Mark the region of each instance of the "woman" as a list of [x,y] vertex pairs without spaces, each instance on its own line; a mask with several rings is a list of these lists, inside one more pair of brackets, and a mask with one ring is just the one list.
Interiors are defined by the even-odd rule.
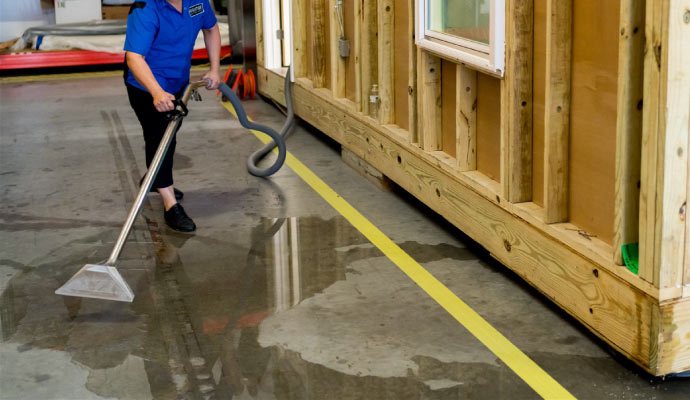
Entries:
[[[211,65],[210,71],[202,77],[209,80],[208,90],[216,89],[220,81],[219,62],[221,40],[216,18],[208,0],[147,0],[135,2],[130,9],[125,46],[127,70],[124,75],[130,102],[143,129],[147,167],[151,162],[169,121],[166,118],[166,112],[174,110],[174,100],[181,96],[189,80],[193,47],[198,34],[202,30]],[[152,187],[160,193],[165,207],[164,220],[174,231],[193,232],[197,227],[178,202],[183,196],[182,192],[174,188],[172,174],[175,139],[173,140]]]

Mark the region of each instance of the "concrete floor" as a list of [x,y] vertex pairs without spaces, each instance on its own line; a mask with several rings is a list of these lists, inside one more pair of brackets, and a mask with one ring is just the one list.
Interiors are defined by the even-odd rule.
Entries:
[[[0,84],[1,176],[0,281],[1,298],[0,397],[7,399],[531,399],[539,396],[451,317],[287,167],[269,181],[251,177],[245,170],[245,158],[260,145],[207,92],[203,103],[193,103],[179,138],[175,172],[177,186],[187,193],[183,204],[200,229],[193,235],[177,234],[164,225],[159,197],[152,194],[123,254],[120,270],[137,295],[133,304],[60,297],[52,293],[85,263],[106,259],[144,171],[142,137],[119,77]],[[381,192],[341,162],[337,146],[301,125],[288,142],[292,153],[579,399],[689,399],[689,380],[654,380],[612,353],[581,326],[491,258],[480,247],[403,192]],[[266,102],[247,102],[247,109],[254,118],[279,127],[283,116]]]

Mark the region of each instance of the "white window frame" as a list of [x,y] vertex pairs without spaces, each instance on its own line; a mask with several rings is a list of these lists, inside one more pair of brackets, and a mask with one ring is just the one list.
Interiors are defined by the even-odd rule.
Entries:
[[490,0],[490,36],[489,45],[447,34],[437,32],[427,29],[427,0],[416,0],[416,12],[415,31],[416,43],[420,48],[450,60],[467,64],[485,72],[502,77],[504,72],[505,54],[505,0]]
[[[292,62],[293,57],[292,28],[292,1],[288,0],[263,0],[262,4],[263,18],[264,56],[264,67],[273,70],[284,68],[284,63],[289,66]],[[281,27],[282,21],[283,41],[277,39],[277,32]],[[281,16],[281,6],[283,11]]]

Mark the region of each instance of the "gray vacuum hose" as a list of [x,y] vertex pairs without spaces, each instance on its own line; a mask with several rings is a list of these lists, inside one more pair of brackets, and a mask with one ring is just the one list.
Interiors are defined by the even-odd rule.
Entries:
[[[284,90],[287,108],[287,118],[281,129],[280,133],[267,126],[255,123],[249,120],[240,100],[232,89],[223,82],[217,87],[230,102],[235,110],[239,121],[242,126],[248,129],[260,131],[270,136],[273,140],[257,151],[250,156],[247,163],[247,170],[253,175],[259,177],[267,177],[275,173],[281,168],[285,161],[287,152],[285,140],[292,130],[294,122],[294,113],[291,95],[290,74],[290,67],[288,67]],[[278,147],[278,156],[274,164],[265,169],[260,169],[256,164],[276,147]]]

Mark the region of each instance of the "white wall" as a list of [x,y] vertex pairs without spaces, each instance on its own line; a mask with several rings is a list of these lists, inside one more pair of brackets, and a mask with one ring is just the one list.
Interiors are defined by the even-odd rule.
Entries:
[[41,9],[40,0],[18,0],[14,1],[6,0],[0,0],[0,41],[6,41],[20,36],[27,29],[31,27],[55,23],[55,14],[54,9]]

